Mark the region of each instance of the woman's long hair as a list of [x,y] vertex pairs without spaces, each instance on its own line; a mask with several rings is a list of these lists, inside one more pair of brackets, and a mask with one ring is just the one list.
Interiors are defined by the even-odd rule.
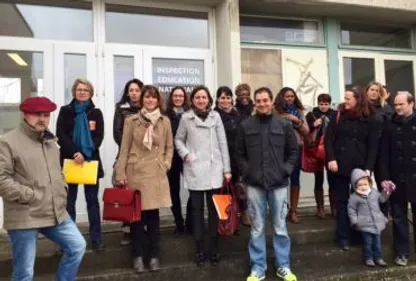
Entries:
[[[365,94],[360,86],[354,86],[346,89],[346,92],[352,92],[355,99],[356,99],[357,103],[354,110],[356,116],[362,117],[366,117],[370,116],[374,114],[374,110],[367,98],[366,94]],[[343,103],[338,106],[341,113],[347,111],[345,107],[345,103]]]
[[297,110],[302,111],[305,109],[303,105],[297,95],[294,89],[289,87],[283,87],[276,96],[274,104],[275,106],[275,110],[280,114],[284,114],[285,112],[285,104],[286,104],[285,100],[285,96],[286,92],[291,91],[294,93],[294,98],[295,96],[294,103],[294,104],[297,109]]
[[125,85],[123,92],[123,94],[120,100],[117,104],[117,105],[121,105],[126,103],[129,102],[130,102],[130,98],[128,94],[129,93],[129,89],[130,85],[134,83],[137,84],[141,91],[142,89],[144,84],[143,83],[141,80],[135,78],[133,79],[128,81]]
[[378,100],[381,106],[382,107],[383,107],[387,104],[386,99],[387,101],[387,93],[382,84],[378,82],[374,81],[373,81],[369,83],[365,89],[365,92],[364,92],[367,96],[367,93],[370,88],[370,87],[374,85],[378,87],[379,92],[379,96]]

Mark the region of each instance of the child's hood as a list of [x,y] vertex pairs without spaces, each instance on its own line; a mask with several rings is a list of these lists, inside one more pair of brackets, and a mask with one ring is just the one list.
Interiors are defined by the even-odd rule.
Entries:
[[356,185],[358,181],[359,180],[365,177],[367,177],[369,176],[364,170],[356,168],[356,169],[353,170],[351,174],[351,184],[354,190],[356,190]]

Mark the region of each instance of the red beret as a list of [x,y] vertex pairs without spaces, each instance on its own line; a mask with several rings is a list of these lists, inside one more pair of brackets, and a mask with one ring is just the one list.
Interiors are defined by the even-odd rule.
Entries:
[[20,104],[20,110],[25,113],[49,113],[55,111],[57,107],[56,104],[46,97],[30,97]]

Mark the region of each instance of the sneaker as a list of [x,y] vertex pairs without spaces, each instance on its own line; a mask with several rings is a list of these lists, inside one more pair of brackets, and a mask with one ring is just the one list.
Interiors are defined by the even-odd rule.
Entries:
[[246,281],[260,281],[265,279],[267,277],[264,274],[262,275],[258,273],[254,272],[253,272],[247,277]]
[[373,260],[371,259],[367,259],[369,260],[365,260],[364,263],[367,267],[375,267],[375,264]]
[[285,281],[297,281],[297,277],[293,274],[289,268],[285,267],[279,267],[277,270],[276,275]]
[[379,266],[383,267],[387,267],[389,265],[381,258],[377,258],[379,259],[376,259],[375,263]]
[[395,263],[396,265],[405,267],[406,265],[407,267],[408,259],[406,257],[402,256],[398,256],[397,258],[396,256]]

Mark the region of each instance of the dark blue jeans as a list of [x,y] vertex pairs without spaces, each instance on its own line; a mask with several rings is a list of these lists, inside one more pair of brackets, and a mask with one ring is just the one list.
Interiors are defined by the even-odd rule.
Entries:
[[[89,222],[89,230],[90,238],[92,242],[101,242],[101,228],[100,207],[98,199],[99,186],[98,185],[85,185],[84,190],[87,205],[87,209]],[[70,184],[68,186],[67,210],[73,221],[76,222],[76,203],[78,191],[78,185]]]
[[363,254],[364,260],[374,260],[382,258],[381,234],[375,234],[366,232],[362,232],[363,240],[364,240],[363,249]]
[[[399,203],[391,202],[391,212],[393,220],[393,232],[394,246],[397,256],[405,256],[407,259],[409,256],[409,249],[410,245],[409,236],[408,206],[408,203]],[[416,204],[411,204],[413,219],[416,218]],[[416,225],[413,223],[413,233],[416,244]]]
[[350,242],[350,230],[351,232],[350,226],[347,208],[350,194],[350,178],[335,174],[331,174],[330,179],[332,187],[335,191],[336,195],[336,207],[337,211],[336,224],[336,236],[337,240],[341,246],[348,245]]

